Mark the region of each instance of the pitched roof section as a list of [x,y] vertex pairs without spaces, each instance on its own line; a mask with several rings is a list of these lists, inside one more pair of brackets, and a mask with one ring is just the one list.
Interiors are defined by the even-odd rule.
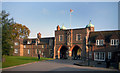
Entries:
[[95,43],[96,38],[100,35],[102,35],[104,37],[105,41],[105,42],[109,42],[111,37],[112,36],[116,34],[119,38],[120,36],[120,30],[115,30],[111,31],[98,31],[90,32],[89,39],[91,42],[91,43]]
[[[41,44],[49,44],[49,40],[51,39],[54,40],[54,37],[47,37],[46,38],[42,38],[38,39],[40,40],[39,46]],[[25,44],[23,45],[27,44],[27,42],[28,40],[32,40],[33,41],[29,44],[32,45],[30,44],[35,44],[37,39],[38,38],[33,38],[29,39],[28,37],[28,39],[24,39],[23,43]]]

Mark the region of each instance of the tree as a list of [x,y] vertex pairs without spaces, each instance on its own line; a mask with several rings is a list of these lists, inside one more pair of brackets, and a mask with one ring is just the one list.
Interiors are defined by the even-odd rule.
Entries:
[[30,32],[30,31],[26,26],[21,24],[15,23],[13,18],[8,18],[9,14],[10,13],[6,13],[6,11],[2,11],[0,14],[0,23],[2,26],[2,55],[10,55],[10,50],[11,52],[12,48],[11,46],[13,46],[13,43],[16,38],[18,39],[21,38],[27,38],[29,36]]
[[6,13],[6,11],[2,11],[2,13],[0,13],[0,22],[2,25],[2,54],[6,55],[10,55],[9,54],[11,47],[11,45],[13,45],[11,37],[11,29],[12,28],[8,27],[14,23],[13,18],[9,19],[8,20],[9,13]]
[[13,24],[10,26],[12,29],[12,35],[13,39],[18,38],[24,38],[24,39],[28,38],[29,34],[30,34],[30,30],[24,25],[16,23],[17,24]]

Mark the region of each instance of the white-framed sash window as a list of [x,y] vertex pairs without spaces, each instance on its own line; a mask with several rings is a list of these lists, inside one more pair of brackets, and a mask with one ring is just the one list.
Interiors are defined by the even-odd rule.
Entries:
[[15,42],[15,45],[19,45],[18,42]]
[[24,48],[26,48],[26,45],[24,45]]
[[119,45],[119,39],[111,39],[111,45]]
[[18,53],[18,49],[14,49],[14,53]]
[[105,61],[105,52],[94,52],[94,60],[97,61]]
[[42,45],[42,48],[45,48],[46,46],[47,45]]
[[80,41],[81,39],[81,34],[76,34],[76,41]]
[[96,45],[103,45],[104,44],[104,40],[102,39],[100,40],[96,40]]
[[30,54],[30,49],[28,49],[28,54]]
[[59,35],[59,41],[63,41],[63,35]]
[[30,44],[30,41],[27,41],[27,44]]

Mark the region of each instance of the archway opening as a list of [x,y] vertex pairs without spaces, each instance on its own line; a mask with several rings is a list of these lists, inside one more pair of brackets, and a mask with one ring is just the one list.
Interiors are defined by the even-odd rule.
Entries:
[[66,46],[62,46],[60,50],[60,59],[67,59],[68,57],[68,48]]
[[81,59],[81,51],[82,51],[80,47],[76,45],[73,49],[72,52],[72,59],[76,59],[74,60],[78,59]]

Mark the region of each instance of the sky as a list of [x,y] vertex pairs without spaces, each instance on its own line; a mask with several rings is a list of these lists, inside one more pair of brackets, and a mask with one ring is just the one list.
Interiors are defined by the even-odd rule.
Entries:
[[55,33],[55,32],[57,25],[60,25],[60,28],[63,24],[68,30],[70,27],[70,9],[74,10],[72,14],[71,21],[71,27],[72,29],[77,28],[85,28],[86,25],[88,25],[90,20],[91,20],[91,22],[95,27],[95,31],[115,30],[119,29],[118,28],[118,2],[3,2],[2,5],[2,10],[5,10],[10,14],[9,18],[13,17],[15,21],[16,22],[20,24],[26,25],[30,30],[31,32],[29,37],[31,38],[35,38],[37,37],[37,33],[40,32],[42,35],[42,37],[54,37]]

